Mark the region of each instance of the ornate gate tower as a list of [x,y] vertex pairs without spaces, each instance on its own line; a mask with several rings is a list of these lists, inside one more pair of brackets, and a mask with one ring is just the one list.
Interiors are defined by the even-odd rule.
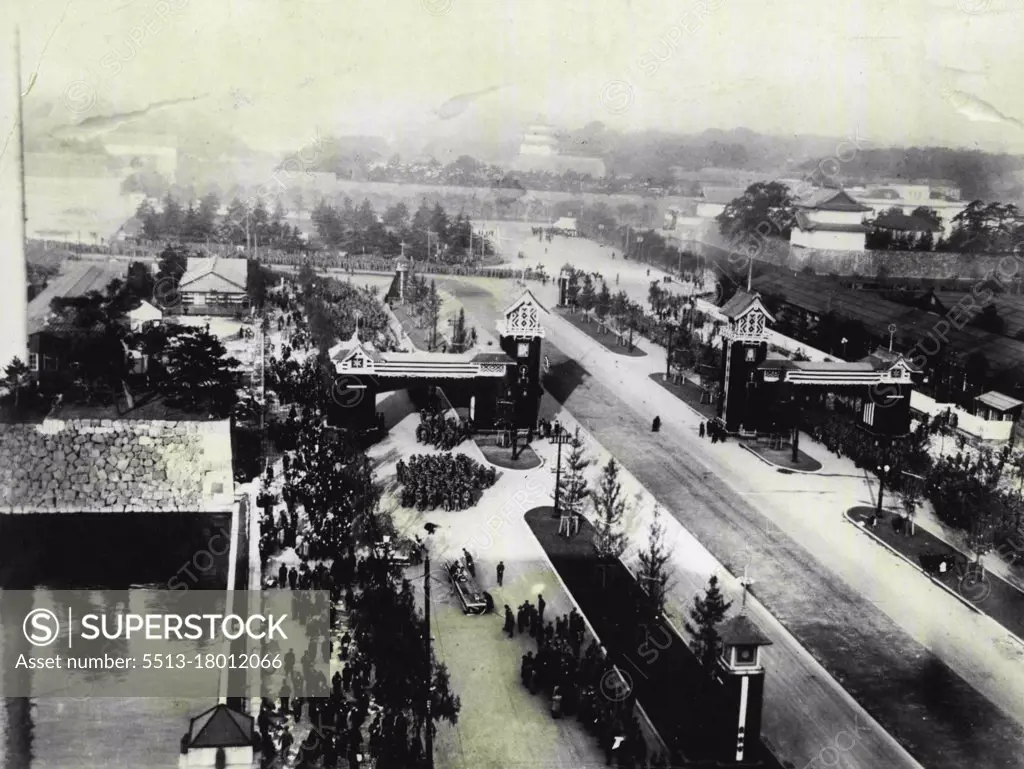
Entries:
[[499,321],[498,327],[501,349],[516,363],[509,372],[507,381],[509,386],[515,425],[519,428],[526,429],[536,428],[542,391],[541,378],[541,345],[545,333],[540,321],[540,312],[548,312],[527,289],[521,297],[505,311],[503,323]]
[[758,367],[767,357],[768,324],[774,322],[774,318],[764,306],[759,295],[739,291],[720,309],[729,322],[723,336],[723,358],[720,382],[720,393],[717,412],[729,432],[738,432],[745,423],[752,422],[752,410],[756,403],[752,395],[758,384]]

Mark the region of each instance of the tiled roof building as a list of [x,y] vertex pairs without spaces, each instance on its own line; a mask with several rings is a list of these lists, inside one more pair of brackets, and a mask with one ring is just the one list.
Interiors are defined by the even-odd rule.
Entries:
[[230,432],[228,421],[194,422],[107,420],[47,420],[40,424],[0,424],[0,510],[7,512],[226,512],[231,510],[234,494]]

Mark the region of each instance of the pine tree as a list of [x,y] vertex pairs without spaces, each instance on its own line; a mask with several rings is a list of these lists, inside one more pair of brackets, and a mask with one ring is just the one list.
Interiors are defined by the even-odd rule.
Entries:
[[19,405],[19,398],[21,390],[30,373],[30,369],[19,357],[15,357],[6,367],[4,371],[6,382],[14,392],[14,402],[15,410],[17,410]]
[[690,612],[690,620],[684,622],[685,629],[692,637],[690,647],[707,672],[711,671],[719,651],[720,643],[717,627],[724,619],[727,611],[732,606],[731,602],[726,602],[718,586],[718,577],[713,575],[709,580],[704,597],[695,596],[694,605]]
[[437,324],[442,302],[436,287],[436,281],[431,280],[430,284],[429,293],[426,299],[426,307],[427,315],[431,323],[432,332],[431,339],[431,350],[436,346]]
[[625,536],[622,530],[622,522],[627,509],[627,505],[618,476],[620,471],[613,457],[604,467],[598,489],[592,495],[592,501],[597,515],[595,545],[601,559],[613,559],[618,557],[624,552],[626,544]]
[[463,352],[468,346],[468,331],[466,325],[464,308],[460,308],[453,327],[452,340],[453,352]]
[[669,575],[666,568],[670,555],[665,543],[665,529],[661,521],[661,512],[656,507],[649,529],[648,548],[639,554],[639,560],[641,565],[639,579],[646,592],[647,604],[645,608],[647,616],[652,619],[664,614]]
[[588,494],[585,471],[593,462],[584,456],[583,444],[577,427],[572,439],[568,443],[570,449],[562,479],[562,487],[559,506],[564,515],[581,515],[584,502]]
[[577,300],[578,305],[588,314],[594,309],[597,299],[597,295],[594,288],[593,281],[590,275],[586,275],[584,284],[578,295]]

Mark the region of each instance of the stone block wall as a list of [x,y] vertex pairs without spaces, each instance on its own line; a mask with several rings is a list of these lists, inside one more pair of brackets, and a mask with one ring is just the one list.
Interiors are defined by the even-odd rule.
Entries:
[[124,512],[211,511],[229,508],[233,495],[229,423],[101,420],[46,420],[41,424],[0,424],[0,511],[7,513],[28,512]]
[[1024,276],[1024,266],[1019,258],[1009,255],[986,255],[946,252],[844,251],[804,248],[779,239],[754,239],[732,246],[718,233],[716,225],[706,223],[691,241],[680,241],[680,247],[710,258],[725,260],[738,269],[745,267],[745,255],[752,252],[756,261],[799,272],[808,268],[817,274],[875,279],[883,268],[889,278],[900,278],[966,282],[985,279],[996,272],[1002,277],[1009,291],[1019,292],[1019,285]]

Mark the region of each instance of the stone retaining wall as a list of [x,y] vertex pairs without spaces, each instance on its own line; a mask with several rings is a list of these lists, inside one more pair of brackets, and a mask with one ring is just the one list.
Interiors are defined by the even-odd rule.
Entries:
[[119,512],[212,511],[230,510],[234,494],[231,466],[230,426],[228,422],[175,422],[170,421],[72,420],[46,420],[41,424],[0,424],[0,512]]
[[774,240],[745,241],[740,246],[731,248],[727,242],[710,227],[704,227],[695,240],[681,241],[681,248],[711,258],[730,260],[738,268],[745,267],[744,255],[749,247],[756,248],[755,260],[797,272],[809,268],[817,274],[875,279],[883,267],[888,278],[900,278],[967,282],[984,279],[997,270],[1014,292],[1019,292],[1020,278],[1024,277],[1024,267],[1014,255],[986,255],[946,252],[868,251],[842,251],[793,247],[788,241]]

